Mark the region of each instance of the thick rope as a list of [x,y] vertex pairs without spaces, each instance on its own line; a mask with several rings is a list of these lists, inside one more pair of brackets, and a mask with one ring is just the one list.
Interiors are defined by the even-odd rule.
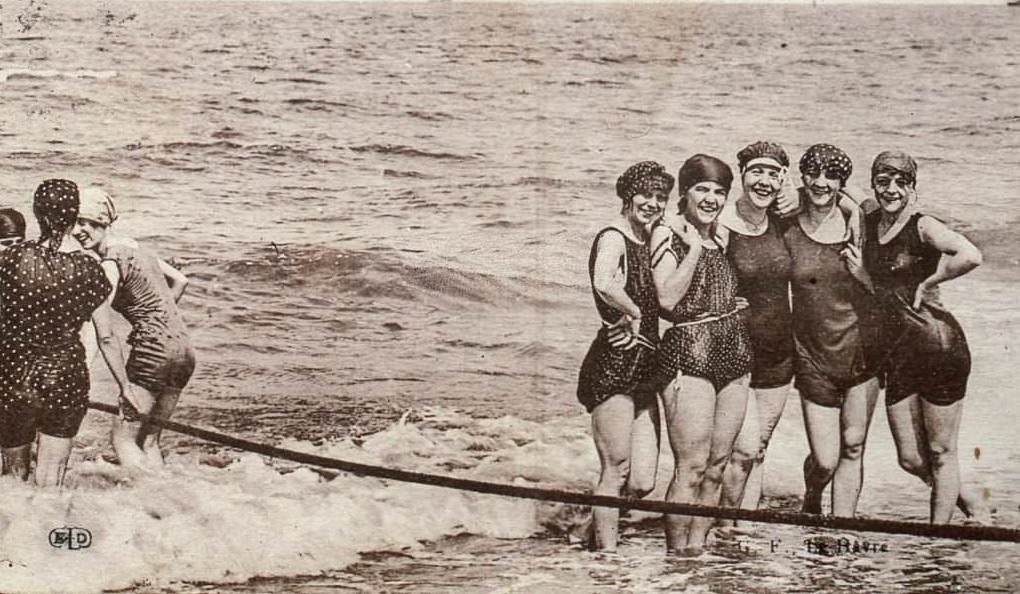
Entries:
[[[339,470],[359,475],[503,496],[581,505],[627,509],[668,514],[708,517],[861,532],[871,532],[978,541],[1020,542],[1020,530],[993,526],[935,524],[916,522],[830,516],[768,510],[749,510],[607,496],[542,488],[503,484],[395,469],[324,457],[263,444],[171,421],[150,418],[146,415],[139,415],[147,422],[165,429],[242,450],[298,463]],[[118,414],[117,406],[91,401],[88,407],[111,414]]]

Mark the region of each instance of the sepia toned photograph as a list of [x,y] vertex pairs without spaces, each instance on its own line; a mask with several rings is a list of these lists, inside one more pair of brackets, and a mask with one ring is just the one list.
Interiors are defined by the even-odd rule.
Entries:
[[1020,591],[1020,400],[1020,304],[1020,6],[1016,0],[600,2],[578,1],[0,0],[0,450],[0,593],[264,594],[275,593],[983,593]]

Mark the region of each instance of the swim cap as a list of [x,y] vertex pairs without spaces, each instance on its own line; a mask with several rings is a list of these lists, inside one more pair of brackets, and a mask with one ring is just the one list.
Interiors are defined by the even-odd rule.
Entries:
[[899,173],[911,184],[916,183],[917,167],[916,161],[907,153],[900,151],[885,151],[876,156],[873,162],[871,172],[872,178],[881,173]]
[[737,157],[740,170],[743,171],[753,164],[760,164],[770,165],[769,161],[773,161],[775,166],[782,168],[789,167],[789,159],[786,152],[780,145],[765,141],[758,141],[742,149],[737,153]]
[[689,188],[700,182],[709,181],[718,183],[728,191],[732,185],[733,176],[730,167],[724,162],[717,158],[702,154],[696,154],[685,161],[678,172],[677,181],[679,194],[681,198]]
[[644,161],[631,166],[617,179],[616,186],[617,195],[623,200],[631,200],[636,194],[648,195],[657,191],[662,191],[667,194],[671,191],[674,184],[674,179],[661,164],[654,161]]
[[80,204],[78,218],[86,219],[99,224],[105,227],[111,225],[117,218],[117,212],[111,197],[107,192],[100,188],[96,187],[90,187],[82,190],[80,196]]
[[34,195],[33,210],[40,226],[41,238],[50,241],[50,250],[55,254],[58,250],[64,234],[71,229],[77,220],[79,207],[79,193],[77,185],[72,181],[61,179],[49,179],[41,183],[36,190]]
[[4,208],[0,210],[0,238],[13,238],[15,237],[24,238],[26,233],[26,222],[24,216],[18,211],[12,208]]
[[802,174],[815,174],[824,172],[830,177],[834,177],[845,183],[853,171],[852,162],[848,155],[842,150],[832,145],[826,144],[816,144],[807,149],[800,161],[799,167]]

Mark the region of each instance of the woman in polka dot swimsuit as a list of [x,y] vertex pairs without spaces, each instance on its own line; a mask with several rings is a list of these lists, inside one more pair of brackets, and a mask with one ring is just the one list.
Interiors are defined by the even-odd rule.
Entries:
[[73,439],[86,412],[89,387],[89,376],[79,332],[95,310],[108,296],[112,288],[98,262],[84,253],[70,234],[78,215],[79,193],[76,184],[66,180],[46,180],[35,191],[33,210],[40,226],[40,239],[13,245],[0,255],[0,444],[2,448],[5,474],[14,474],[27,481],[29,475],[31,444],[39,434],[35,480],[39,486],[60,486],[62,482]]
[[[122,464],[133,466],[163,464],[163,458],[159,446],[160,428],[141,422],[138,412],[151,412],[157,418],[168,419],[175,408],[181,392],[188,382],[195,368],[195,354],[176,303],[183,295],[188,281],[184,275],[130,239],[109,234],[109,228],[118,216],[111,197],[100,188],[86,188],[81,195],[81,209],[74,234],[83,247],[102,258],[102,268],[115,290],[109,307],[101,307],[94,317],[100,349],[120,390],[121,417],[113,421],[113,445]],[[132,326],[127,340],[132,348],[126,362],[110,321],[110,308],[121,314]]]
[[[748,396],[747,383],[751,365],[750,338],[736,293],[737,280],[716,232],[716,219],[725,202],[732,182],[732,172],[726,164],[714,157],[695,155],[686,161],[677,175],[681,221],[656,228],[651,237],[653,275],[663,318],[674,324],[663,335],[658,351],[656,375],[660,386],[665,386],[661,393],[669,441],[675,460],[674,474],[666,495],[666,501],[712,505],[719,505],[722,476],[743,420]],[[666,519],[667,550],[674,553],[694,553],[704,546],[713,519],[669,515]]]

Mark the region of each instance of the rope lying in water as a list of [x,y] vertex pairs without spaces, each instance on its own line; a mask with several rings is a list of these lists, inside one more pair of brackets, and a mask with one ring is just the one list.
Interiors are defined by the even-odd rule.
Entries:
[[[1020,542],[1020,530],[993,526],[959,525],[936,525],[918,522],[828,516],[769,510],[749,510],[616,497],[516,485],[503,484],[389,468],[336,459],[285,449],[167,420],[152,419],[140,414],[146,421],[165,429],[242,450],[284,460],[347,472],[359,475],[502,496],[572,504],[636,510],[659,513],[718,518],[841,530],[981,541]],[[118,414],[118,407],[104,403],[90,402],[88,407],[111,414]]]

